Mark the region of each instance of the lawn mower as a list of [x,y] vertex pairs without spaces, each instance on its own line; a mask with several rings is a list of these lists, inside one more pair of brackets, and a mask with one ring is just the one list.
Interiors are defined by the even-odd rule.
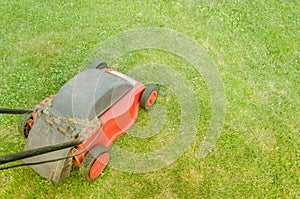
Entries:
[[94,180],[100,175],[108,163],[110,155],[110,148],[116,139],[123,135],[133,126],[137,119],[139,109],[142,108],[148,110],[152,107],[156,100],[158,95],[158,87],[153,84],[146,86],[130,77],[109,68],[105,62],[97,60],[88,69],[81,72],[67,82],[59,91],[56,95],[50,95],[34,108],[29,110],[9,109],[4,108],[0,109],[0,113],[23,114],[19,124],[19,128],[27,140],[24,149],[24,151],[4,156],[0,156],[0,164],[4,164],[22,159],[23,163],[5,166],[0,168],[0,170],[21,166],[29,166],[43,177],[54,182],[59,182],[65,179],[69,176],[72,164],[79,168],[87,180]]

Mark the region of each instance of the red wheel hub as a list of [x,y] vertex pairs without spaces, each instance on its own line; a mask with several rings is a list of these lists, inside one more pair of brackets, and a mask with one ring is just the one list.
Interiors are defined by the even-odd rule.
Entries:
[[154,103],[157,97],[158,92],[157,91],[153,91],[150,96],[147,103],[149,105],[147,106],[152,106]]
[[90,170],[89,174],[91,179],[94,179],[98,177],[102,172],[108,163],[109,159],[109,153],[104,153],[98,157],[93,164]]

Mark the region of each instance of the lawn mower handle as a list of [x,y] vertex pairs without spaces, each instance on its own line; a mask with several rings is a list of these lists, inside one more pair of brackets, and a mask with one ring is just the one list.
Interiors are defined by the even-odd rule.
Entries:
[[31,113],[34,111],[32,110],[16,109],[2,108],[0,108],[0,114],[20,114]]
[[4,156],[0,156],[0,165],[18,160],[43,154],[50,152],[57,151],[66,148],[76,146],[82,143],[84,141],[82,140],[75,140],[69,142],[57,144],[55,145],[42,147],[34,149],[32,149],[16,153]]

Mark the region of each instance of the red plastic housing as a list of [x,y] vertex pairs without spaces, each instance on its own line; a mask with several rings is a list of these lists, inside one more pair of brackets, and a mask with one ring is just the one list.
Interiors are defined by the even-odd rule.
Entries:
[[87,149],[83,154],[79,155],[74,158],[73,163],[75,166],[79,167],[89,150],[95,146],[101,144],[109,148],[117,138],[121,136],[127,132],[133,126],[137,119],[140,106],[140,99],[142,94],[145,89],[144,85],[120,73],[118,73],[110,69],[105,70],[117,74],[121,74],[123,79],[124,78],[135,83],[133,88],[126,94],[116,103],[107,111],[99,117],[99,118],[104,126],[102,131],[98,138],[94,140],[97,136],[102,128],[100,122],[98,128],[91,132],[81,135],[86,139],[83,143],[72,150],[73,154],[79,153],[83,150]]

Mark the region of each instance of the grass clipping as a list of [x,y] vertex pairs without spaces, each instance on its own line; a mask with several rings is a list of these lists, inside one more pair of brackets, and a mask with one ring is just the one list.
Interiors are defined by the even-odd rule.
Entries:
[[48,124],[48,125],[57,130],[61,133],[73,139],[76,139],[86,132],[91,131],[99,127],[100,126],[99,119],[96,117],[92,120],[76,118],[72,117],[66,117],[62,116],[62,114],[52,108],[52,103],[54,99],[52,98],[44,105],[41,108],[37,110],[37,118],[40,118]]

